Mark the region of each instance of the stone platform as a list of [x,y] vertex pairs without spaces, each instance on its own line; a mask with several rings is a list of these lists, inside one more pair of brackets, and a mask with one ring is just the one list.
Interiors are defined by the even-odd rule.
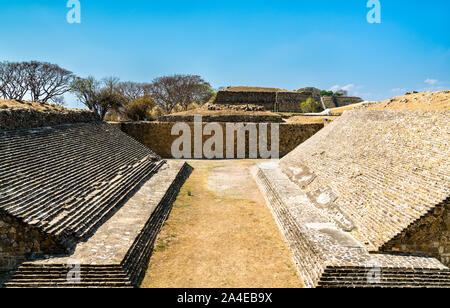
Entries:
[[364,243],[360,243],[351,233],[345,231],[346,223],[350,223],[344,215],[340,215],[339,209],[331,211],[327,208],[320,208],[309,194],[301,189],[280,169],[278,161],[260,164],[254,171],[255,177],[280,228],[292,250],[298,270],[307,287],[424,287],[450,287],[450,270],[435,258],[423,256],[388,253],[371,253]]
[[32,261],[23,263],[15,273],[12,279],[5,284],[6,288],[50,287],[137,287],[144,277],[156,237],[162,225],[169,215],[172,205],[182,185],[193,169],[188,164],[177,162],[170,162],[160,167],[159,171],[143,184],[125,203],[113,216],[99,227],[92,236],[85,241],[78,243],[73,253],[67,255],[53,256],[48,256]]

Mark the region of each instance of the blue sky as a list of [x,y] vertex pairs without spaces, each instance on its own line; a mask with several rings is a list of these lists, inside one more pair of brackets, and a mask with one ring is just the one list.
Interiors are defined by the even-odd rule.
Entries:
[[[41,60],[59,64],[80,76],[92,75],[98,78],[116,76],[125,81],[149,82],[157,76],[176,74],[199,74],[214,87],[243,85],[280,87],[291,90],[306,86],[330,89],[336,86],[348,88],[350,93],[368,99],[383,99],[409,91],[450,89],[450,0],[381,0],[382,24],[369,24],[365,18],[369,10],[366,6],[367,0],[260,1],[195,1],[163,1],[141,0],[133,1],[81,0],[81,24],[70,24],[66,22],[67,0],[0,0],[0,60],[18,61],[27,60]],[[71,107],[82,107],[69,97],[68,102]]]

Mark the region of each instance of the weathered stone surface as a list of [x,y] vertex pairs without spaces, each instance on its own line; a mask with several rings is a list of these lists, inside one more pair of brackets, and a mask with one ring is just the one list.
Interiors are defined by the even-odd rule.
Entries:
[[[338,120],[330,124],[281,160],[282,170],[289,175],[290,169],[299,166],[307,166],[310,173],[315,175],[314,181],[305,186],[303,182],[297,185],[307,193],[313,193],[328,186],[337,198],[333,203],[356,227],[352,232],[353,236],[367,247],[369,251],[379,251],[383,245],[390,241],[420,218],[431,219],[427,214],[450,195],[450,163],[448,156],[450,145],[449,120],[450,112],[439,112],[361,111],[347,112]],[[447,244],[441,236],[441,247]]]
[[0,130],[11,130],[26,129],[72,123],[99,121],[99,117],[90,111],[84,110],[65,109],[58,111],[50,111],[46,112],[30,108],[0,109]]
[[[58,256],[47,256],[23,264],[11,279],[6,283],[6,287],[134,287],[139,285],[142,280],[146,270],[156,237],[162,225],[169,215],[172,205],[182,185],[192,169],[189,165],[177,162],[171,162],[161,167],[158,173],[145,182],[135,194],[115,213],[113,217],[98,228],[93,236],[86,241],[79,243],[71,254]],[[79,281],[67,280],[74,264],[80,266]]]
[[[175,123],[167,122],[124,122],[120,123],[116,122],[110,124],[118,128],[143,144],[159,155],[164,158],[172,158],[171,147],[173,143],[180,136],[172,136],[171,131]],[[322,124],[295,124],[279,123],[280,149],[280,158],[287,154],[316,133],[325,126]],[[226,123],[220,123],[223,131],[224,145],[226,144]],[[267,131],[268,137],[268,143],[270,148],[271,141],[270,134],[271,136],[270,123]],[[192,146],[193,142],[194,123],[188,121],[192,134]],[[246,137],[246,157],[248,157],[248,150],[249,146],[248,137]],[[202,146],[211,136],[204,135]],[[237,136],[234,137],[235,150],[237,149]],[[224,147],[224,157],[226,157],[226,147]],[[204,128],[207,123],[203,123]],[[194,153],[192,148],[192,158]]]
[[422,256],[386,254],[374,254],[369,252],[363,243],[359,242],[350,232],[346,232],[339,227],[332,213],[318,206],[312,199],[284,174],[278,166],[278,161],[263,163],[255,170],[255,177],[280,228],[292,250],[298,270],[307,287],[450,287],[450,270],[436,259]]

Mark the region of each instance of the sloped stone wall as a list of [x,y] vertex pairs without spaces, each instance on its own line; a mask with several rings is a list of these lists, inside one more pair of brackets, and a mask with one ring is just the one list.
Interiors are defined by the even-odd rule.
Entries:
[[438,258],[441,262],[447,266],[450,266],[450,213],[449,209],[450,205],[450,196],[449,198],[436,207],[426,215],[412,224],[405,230],[387,244],[383,246],[382,250],[389,252],[405,252],[428,255]]
[[332,96],[323,96],[321,97],[322,107],[324,109],[328,109],[335,108],[337,107],[334,100]]
[[11,270],[24,261],[32,254],[58,253],[62,253],[65,251],[52,240],[53,239],[36,229],[27,225],[21,223],[12,217],[0,213],[0,272]]
[[[123,122],[121,123],[109,123],[118,128],[149,148],[163,158],[172,158],[171,149],[172,143],[180,136],[171,136],[172,127],[177,123],[171,122]],[[280,133],[280,157],[283,157],[323,128],[324,124],[295,124],[279,123]],[[226,144],[226,123],[220,123],[224,134],[224,145]],[[187,123],[190,127],[193,135],[194,129],[194,122]],[[246,141],[246,152],[248,157],[249,142],[247,136]],[[268,144],[270,145],[271,141],[270,136],[270,126],[269,124],[268,135]],[[203,136],[203,144],[212,136]],[[236,149],[237,137],[235,136],[234,144]],[[207,123],[202,123],[204,128]],[[224,146],[224,157],[226,150]],[[192,145],[193,144],[193,136],[192,138]]]
[[322,96],[321,99],[322,106],[324,109],[328,109],[346,106],[363,102],[362,98],[357,97],[345,96]]
[[349,105],[355,104],[363,102],[363,100],[362,99],[358,97],[344,96],[336,96],[335,99],[335,103],[337,107],[343,107]]

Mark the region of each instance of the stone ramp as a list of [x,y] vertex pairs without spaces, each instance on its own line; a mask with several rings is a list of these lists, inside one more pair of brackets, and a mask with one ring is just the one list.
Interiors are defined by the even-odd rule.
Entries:
[[[340,119],[330,124],[281,160],[281,166],[284,173],[306,193],[315,204],[328,214],[341,229],[348,231],[371,252],[381,252],[384,246],[416,222],[425,217],[450,196],[450,162],[448,158],[450,147],[450,112],[446,111],[433,112],[409,111],[373,111],[355,110],[344,114]],[[448,245],[441,245],[440,249],[448,251]]]
[[[71,255],[53,257],[51,256],[22,264],[11,280],[4,285],[8,288],[47,287],[53,288],[58,287],[137,287],[143,279],[157,235],[162,225],[169,215],[172,205],[182,185],[193,169],[188,164],[177,162],[170,162],[160,168],[158,172],[141,186],[139,190],[107,221],[97,229],[94,235],[84,242],[80,242]],[[79,264],[79,281],[73,267]],[[68,280],[68,275],[74,279]]]
[[25,225],[50,236],[65,247],[70,248],[77,242],[88,237],[121,206],[124,201],[146,180],[156,173],[163,163],[157,155],[130,137],[104,122],[91,122],[0,132],[0,211],[4,214],[19,220]]
[[255,177],[280,228],[292,250],[297,268],[307,287],[445,287],[450,287],[450,270],[436,259],[423,256],[419,256],[369,253],[368,249],[362,244],[350,233],[343,230],[339,226],[340,221],[331,216],[328,210],[318,207],[308,194],[303,191],[282,172],[277,161],[262,163],[254,171]]

